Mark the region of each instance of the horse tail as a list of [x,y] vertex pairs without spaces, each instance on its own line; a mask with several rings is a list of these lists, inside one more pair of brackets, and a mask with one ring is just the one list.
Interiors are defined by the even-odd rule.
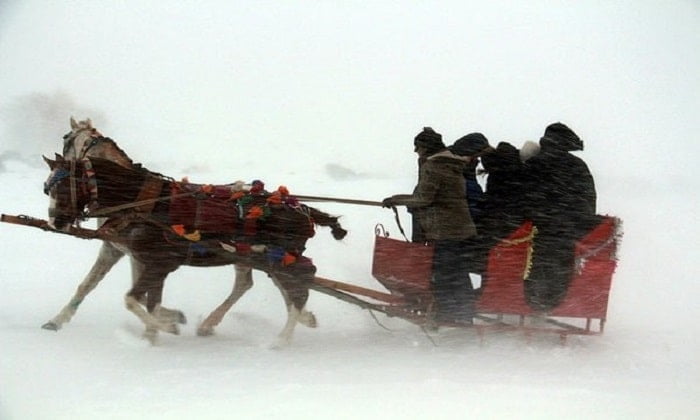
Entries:
[[326,213],[315,208],[309,206],[308,209],[309,209],[311,218],[316,225],[330,227],[333,237],[337,240],[341,240],[347,235],[348,231],[343,228],[338,221],[339,217],[337,216],[332,216]]

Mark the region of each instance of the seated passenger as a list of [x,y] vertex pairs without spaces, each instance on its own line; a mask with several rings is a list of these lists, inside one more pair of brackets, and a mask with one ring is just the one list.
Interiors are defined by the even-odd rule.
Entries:
[[525,193],[524,189],[525,179],[524,166],[521,161],[518,149],[506,142],[501,142],[494,151],[483,156],[482,163],[485,171],[488,175],[483,207],[484,217],[484,232],[480,233],[496,240],[506,237],[520,226],[524,220]]
[[596,214],[596,193],[593,178],[585,162],[569,152],[583,150],[583,142],[570,128],[561,123],[553,123],[547,127],[540,141],[540,152],[525,163],[528,177],[527,188],[527,204],[525,208],[528,217],[532,219],[538,231],[534,241],[533,263],[531,272],[525,284],[525,290],[528,303],[537,310],[546,311],[556,306],[565,296],[568,285],[573,275],[575,242],[600,222]]
[[[470,256],[471,264],[475,273],[484,274],[489,251],[502,239],[517,229],[524,220],[523,215],[523,192],[524,172],[518,149],[508,143],[500,142],[495,150],[490,148],[481,157],[483,168],[488,175],[486,183],[486,188],[481,204],[481,215],[480,222],[477,226],[477,235],[472,241],[473,245]],[[486,280],[482,277],[482,283]]]

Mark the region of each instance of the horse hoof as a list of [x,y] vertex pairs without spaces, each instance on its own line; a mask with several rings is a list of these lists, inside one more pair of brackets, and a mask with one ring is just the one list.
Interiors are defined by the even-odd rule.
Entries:
[[151,345],[154,346],[157,344],[158,332],[157,330],[148,328],[143,334],[143,337],[148,340]]
[[177,317],[178,317],[177,321],[178,323],[183,325],[187,324],[187,319],[184,313],[180,311],[177,311]]
[[299,322],[307,327],[312,328],[317,328],[318,324],[317,320],[315,316],[312,312],[305,312],[301,314],[299,318]]
[[272,350],[282,350],[289,347],[290,343],[290,340],[282,338],[278,338],[276,341],[271,344],[270,343],[269,349]]
[[172,324],[165,329],[165,333],[166,332],[176,335],[178,335],[181,333],[177,324]]
[[60,326],[56,323],[52,321],[50,321],[42,325],[42,329],[54,331],[58,331],[60,328]]
[[197,330],[197,335],[202,337],[213,336],[214,334],[214,328],[212,327],[206,327],[200,326]]

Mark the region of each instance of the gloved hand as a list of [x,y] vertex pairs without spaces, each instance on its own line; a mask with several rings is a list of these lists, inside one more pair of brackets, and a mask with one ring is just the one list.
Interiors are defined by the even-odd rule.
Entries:
[[392,197],[388,197],[382,200],[382,207],[386,208],[390,208],[394,207],[394,205]]

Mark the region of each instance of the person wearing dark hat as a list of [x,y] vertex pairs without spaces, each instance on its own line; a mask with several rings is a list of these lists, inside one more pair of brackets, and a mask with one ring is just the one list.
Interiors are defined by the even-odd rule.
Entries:
[[484,173],[488,175],[486,182],[486,189],[483,195],[480,209],[482,213],[477,228],[477,235],[472,241],[472,246],[470,257],[472,271],[482,275],[482,288],[487,280],[485,271],[490,250],[501,240],[509,235],[519,227],[524,221],[524,166],[520,159],[519,149],[506,142],[500,142],[495,149],[490,148],[480,157]]
[[582,151],[584,146],[583,142],[576,133],[563,123],[557,122],[548,126],[540,140],[540,152],[525,163],[529,176],[529,185],[533,199],[533,218],[543,224],[549,224],[553,220],[567,220],[575,225],[575,221],[582,216],[594,216],[596,212],[596,192],[593,178],[585,162],[570,152]]
[[469,268],[467,258],[467,240],[477,233],[469,212],[463,175],[463,171],[469,159],[455,155],[443,145],[442,136],[427,126],[415,137],[414,144],[416,152],[422,160],[418,183],[412,194],[404,194],[394,195],[383,200],[384,207],[405,206],[414,212],[418,211],[420,215],[418,219],[426,240],[434,245],[433,270],[431,282],[437,310],[434,318],[438,323],[445,322],[471,323],[474,313],[474,291],[469,275]]
[[[445,149],[441,134],[437,133],[430,127],[424,127],[422,131],[417,134],[414,138],[414,150],[418,155],[418,164],[419,176],[418,181],[420,181],[421,168],[429,156]],[[420,220],[423,210],[419,208],[408,208],[408,212],[412,215],[412,229],[411,238],[412,242],[425,243],[427,240],[422,226]]]
[[471,158],[465,169],[463,174],[465,179],[467,198],[471,217],[476,226],[478,232],[481,220],[483,203],[483,190],[476,177],[476,169],[480,161],[480,157],[489,150],[492,150],[487,139],[482,133],[475,132],[466,135],[457,140],[449,149],[456,155]]
[[574,243],[596,225],[599,220],[596,214],[596,192],[593,178],[585,162],[570,152],[583,150],[583,142],[573,130],[561,122],[549,124],[540,140],[540,152],[526,162],[528,205],[526,209],[538,230],[534,243],[533,266],[525,288],[529,303],[538,310],[546,311],[556,306],[564,297],[574,269]]

